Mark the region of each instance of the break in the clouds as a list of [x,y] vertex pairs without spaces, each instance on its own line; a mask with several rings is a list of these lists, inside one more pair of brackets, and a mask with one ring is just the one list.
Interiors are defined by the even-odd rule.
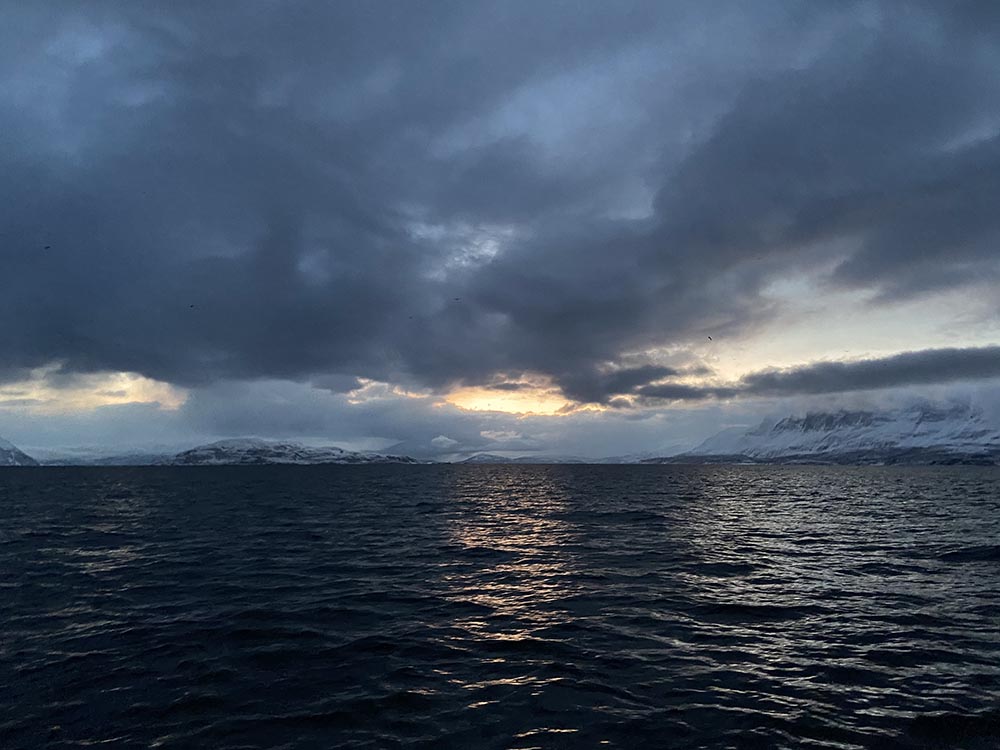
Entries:
[[844,362],[821,362],[788,369],[771,369],[747,374],[736,383],[718,385],[648,384],[637,387],[622,387],[601,395],[602,402],[612,395],[635,394],[647,400],[677,400],[729,399],[741,396],[768,397],[821,395],[993,379],[1000,378],[1000,346],[978,348],[929,350],[903,353],[883,358]]
[[[516,425],[486,425],[468,410],[550,413],[552,423],[588,404],[604,407],[590,422],[667,404],[832,393],[994,378],[1000,259],[1000,15],[994,2],[527,3],[251,2],[223,3],[5,2],[0,49],[0,371],[1,409],[74,412],[156,400],[215,435],[240,429],[231,409],[194,410],[209,394],[257,416],[240,387],[282,393],[281,382],[316,392],[316,407],[352,415],[353,435],[406,439],[418,428],[380,422],[370,402],[349,397],[372,381],[389,384],[396,400],[449,399],[475,434],[516,435]],[[409,416],[442,448],[472,440],[418,410]],[[278,410],[254,422],[256,433],[285,432]],[[803,307],[809,306],[815,342],[803,344]]]

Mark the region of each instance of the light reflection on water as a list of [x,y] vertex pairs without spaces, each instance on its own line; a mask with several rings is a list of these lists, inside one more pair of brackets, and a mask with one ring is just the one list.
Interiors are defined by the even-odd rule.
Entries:
[[[505,655],[485,658],[479,673],[453,682],[475,696],[495,694],[498,690],[524,690],[530,699],[539,697],[545,685],[560,681],[560,676],[523,673],[542,656],[531,653],[531,646],[546,643],[546,629],[567,621],[567,614],[557,603],[577,590],[572,549],[575,542],[572,525],[565,519],[566,501],[564,490],[547,474],[520,475],[498,470],[486,481],[490,491],[485,494],[483,477],[474,473],[457,473],[450,489],[450,503],[455,511],[449,518],[449,536],[461,556],[477,562],[473,568],[443,574],[442,583],[453,601],[478,605],[482,613],[454,619],[455,640],[466,643],[469,639],[514,651]],[[529,742],[579,731],[573,728],[537,725],[515,734],[512,741]],[[484,709],[501,704],[499,700],[487,698],[468,702],[469,709]]]
[[0,583],[7,600],[0,617],[0,742],[4,748],[97,744],[176,747],[769,747],[934,747],[961,736],[960,747],[995,746],[1000,738],[995,696],[1000,695],[1000,477],[991,471],[724,467],[435,467],[47,470],[0,473]]
[[[560,487],[543,473],[524,477],[500,470],[488,480],[488,492],[483,493],[483,477],[459,473],[451,490],[451,501],[458,512],[450,517],[449,533],[460,554],[483,561],[473,570],[443,575],[443,580],[457,598],[489,608],[492,615],[520,618],[539,626],[560,615],[548,606],[574,591],[575,586],[572,553],[574,542],[573,529],[564,516],[566,499]],[[506,636],[518,637],[524,630]]]

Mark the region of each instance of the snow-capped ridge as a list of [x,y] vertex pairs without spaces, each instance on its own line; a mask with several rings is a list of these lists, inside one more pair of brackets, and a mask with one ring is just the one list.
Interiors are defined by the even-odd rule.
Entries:
[[462,464],[525,464],[534,465],[557,464],[575,464],[588,463],[588,460],[574,456],[550,455],[522,455],[510,457],[497,454],[479,452],[455,462]]
[[0,437],[0,466],[37,466],[38,462],[33,458],[22,451],[13,444]]
[[759,461],[802,459],[844,460],[849,457],[852,462],[874,462],[885,459],[925,462],[947,462],[964,457],[974,457],[990,463],[990,456],[1000,460],[1000,427],[987,421],[980,410],[967,405],[955,404],[940,405],[923,403],[892,411],[863,411],[811,412],[801,416],[795,415],[778,420],[765,420],[749,431],[733,428],[717,433],[684,456],[691,458],[722,456],[743,457]]
[[165,462],[170,465],[236,465],[291,464],[305,465],[328,464],[405,463],[418,463],[414,458],[403,456],[348,451],[335,446],[313,447],[292,442],[270,441],[257,438],[233,438],[202,445],[180,453]]

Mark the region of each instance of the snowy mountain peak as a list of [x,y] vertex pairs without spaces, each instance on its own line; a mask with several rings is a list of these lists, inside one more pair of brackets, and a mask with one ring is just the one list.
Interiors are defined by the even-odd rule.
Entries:
[[335,446],[330,446],[319,448],[311,448],[294,442],[274,441],[251,437],[245,438],[235,438],[219,440],[199,447],[192,450],[209,450],[234,453],[249,452],[258,452],[295,454],[299,452],[322,451],[326,454],[346,455],[350,452]]
[[230,439],[225,439],[213,442],[207,445],[219,448],[235,449],[256,448],[270,446],[276,444],[276,441],[268,441],[258,438],[234,438]]
[[773,428],[773,432],[796,431],[802,432],[817,431],[828,431],[847,428],[868,427],[877,421],[875,413],[862,411],[856,412],[841,411],[836,413],[810,413],[803,417],[790,416],[779,421]]
[[949,460],[962,456],[973,456],[985,460],[994,455],[1000,457],[1000,427],[987,423],[980,411],[966,405],[917,404],[904,409],[892,411],[858,411],[812,412],[802,416],[790,416],[776,421],[766,420],[751,430],[728,429],[710,438],[686,455],[691,456],[738,456],[765,461],[773,460],[806,459],[874,461],[892,458],[903,460]]
[[0,437],[0,466],[37,466],[38,462],[34,459],[23,452],[14,445],[8,441]]
[[290,442],[269,441],[256,438],[238,438],[218,441],[181,452],[166,462],[173,465],[243,465],[266,464],[294,464],[305,465],[337,463],[341,464],[384,463],[417,463],[410,457],[348,451],[335,446],[313,447]]

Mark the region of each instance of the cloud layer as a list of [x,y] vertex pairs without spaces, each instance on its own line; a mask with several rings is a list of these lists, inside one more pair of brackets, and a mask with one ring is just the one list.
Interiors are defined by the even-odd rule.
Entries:
[[783,369],[770,369],[749,373],[733,384],[711,385],[689,385],[681,383],[653,383],[609,389],[599,399],[605,403],[609,396],[635,394],[643,401],[698,401],[708,399],[730,399],[742,397],[775,397],[823,395],[995,379],[1000,378],[1000,346],[959,349],[937,349],[903,353],[887,357],[844,362],[821,362]]
[[698,383],[699,362],[684,348],[709,336],[735,339],[780,320],[785,311],[765,292],[794,273],[819,274],[819,289],[864,291],[873,307],[949,289],[996,296],[1000,231],[1000,16],[991,2],[699,3],[320,3],[152,4],[83,0],[50,4],[10,3],[0,35],[0,174],[0,381],[58,362],[64,373],[128,372],[200,391],[224,382],[275,380],[309,382],[343,393],[365,378],[440,391],[463,384],[513,389],[526,378],[547,377],[570,400],[608,404],[624,393],[659,402],[739,395],[813,394],[996,375],[993,350],[914,353],[869,363],[812,365],[788,372],[758,372],[725,389]]

